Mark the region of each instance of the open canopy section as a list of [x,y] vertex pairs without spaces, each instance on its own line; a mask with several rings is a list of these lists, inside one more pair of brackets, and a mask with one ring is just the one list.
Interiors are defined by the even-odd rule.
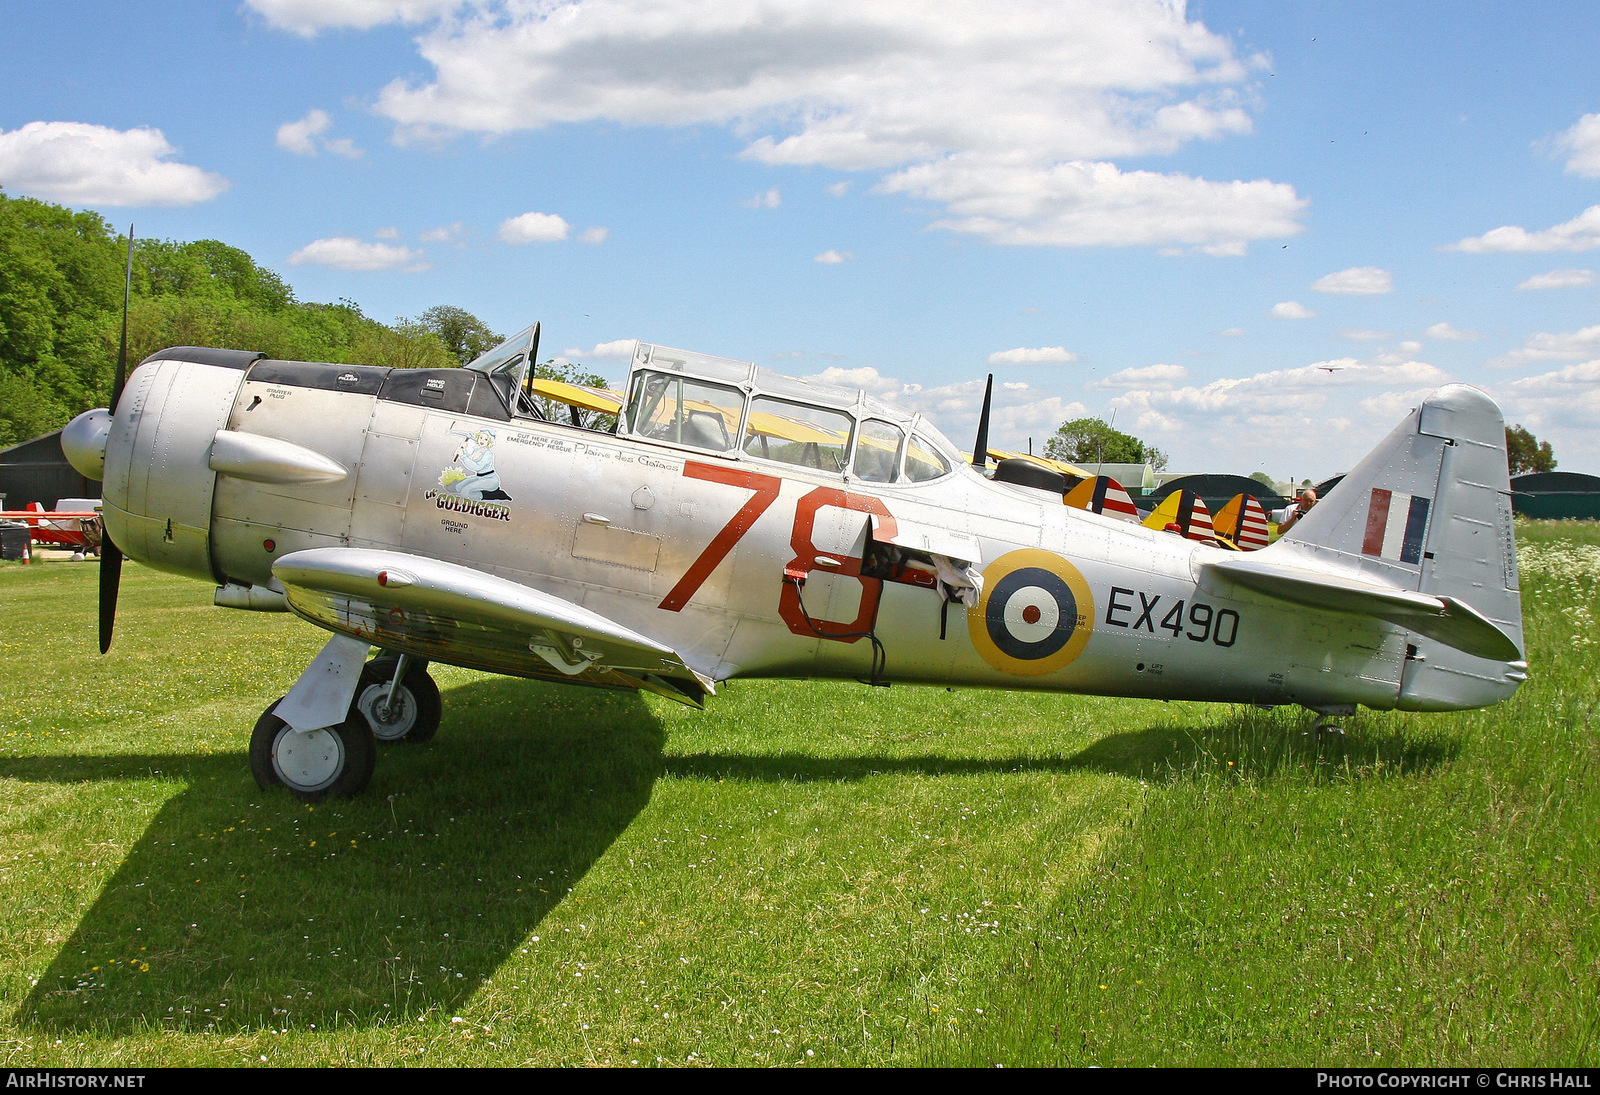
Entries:
[[510,406],[514,407],[517,394],[523,392],[527,376],[537,355],[541,325],[535,323],[512,336],[467,364],[464,368],[487,375]]

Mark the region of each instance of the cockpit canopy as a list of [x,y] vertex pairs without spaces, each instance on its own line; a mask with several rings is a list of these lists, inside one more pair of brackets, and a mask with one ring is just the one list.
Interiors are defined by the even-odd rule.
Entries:
[[875,483],[924,482],[945,477],[962,460],[957,450],[926,420],[858,390],[789,377],[750,363],[638,342],[624,394],[535,376],[540,329],[537,323],[517,333],[464,367],[487,377],[513,417],[549,418],[540,405],[566,404],[574,426],[594,425],[616,413],[615,434],[742,459],[769,461]]
[[955,448],[927,421],[857,390],[793,378],[748,363],[639,342],[631,365],[625,408],[617,427],[618,434],[726,455],[777,462],[827,473],[849,473],[866,482],[923,482],[944,477],[960,460]]
[[543,417],[538,411],[527,406],[526,379],[537,356],[541,325],[535,323],[512,336],[467,364],[465,368],[486,375],[514,414],[528,414]]

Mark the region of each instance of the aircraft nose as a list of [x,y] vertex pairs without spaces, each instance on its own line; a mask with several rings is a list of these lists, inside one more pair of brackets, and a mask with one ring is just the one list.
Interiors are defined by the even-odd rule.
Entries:
[[99,481],[104,479],[107,443],[113,418],[107,409],[93,409],[76,416],[61,432],[61,445],[66,459],[79,473],[89,479]]

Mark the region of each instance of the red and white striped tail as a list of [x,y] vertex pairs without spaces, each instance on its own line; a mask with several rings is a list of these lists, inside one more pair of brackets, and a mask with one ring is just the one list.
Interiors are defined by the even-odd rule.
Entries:
[[1237,545],[1243,550],[1258,550],[1267,546],[1269,542],[1269,525],[1267,515],[1258,500],[1252,496],[1245,496],[1245,501],[1236,538]]
[[1125,489],[1114,479],[1108,476],[1097,476],[1080,481],[1064,498],[1065,504],[1072,507],[1087,510],[1134,523],[1140,523],[1139,512]]
[[1191,539],[1209,541],[1214,539],[1215,535],[1209,510],[1204,501],[1197,495],[1192,497],[1192,506],[1184,534]]

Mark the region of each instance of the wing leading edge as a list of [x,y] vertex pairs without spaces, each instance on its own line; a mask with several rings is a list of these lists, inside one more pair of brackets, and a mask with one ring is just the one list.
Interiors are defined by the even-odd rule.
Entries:
[[287,554],[273,565],[273,575],[283,586],[290,609],[310,622],[369,643],[437,661],[512,675],[602,687],[645,690],[697,707],[714,691],[711,680],[695,671],[674,650],[591,611],[547,593],[467,567],[396,551],[336,547],[310,549]]

